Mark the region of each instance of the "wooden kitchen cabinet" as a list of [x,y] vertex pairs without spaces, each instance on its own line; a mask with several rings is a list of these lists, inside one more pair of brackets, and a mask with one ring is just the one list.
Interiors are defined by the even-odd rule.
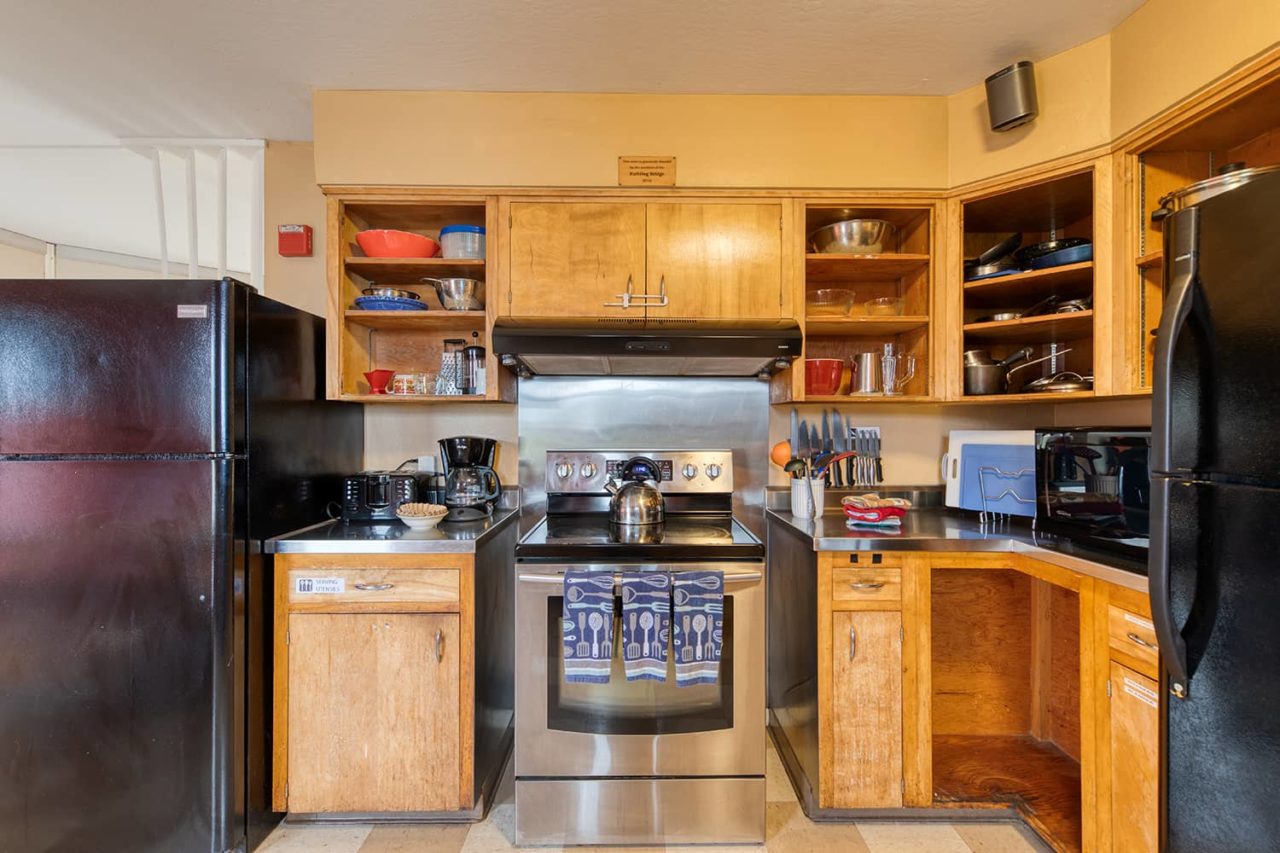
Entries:
[[648,294],[666,295],[666,300],[648,300],[648,319],[695,319],[718,320],[780,318],[782,305],[782,204],[681,202],[647,204],[647,240]]
[[298,554],[277,554],[275,592],[273,799],[275,809],[296,814],[373,813],[453,813],[473,808],[476,802],[475,633],[474,628],[475,566],[480,556],[442,554]]
[[902,697],[902,617],[898,611],[840,611],[832,614],[832,777],[831,806],[835,808],[897,808],[903,806]]
[[632,294],[645,294],[646,255],[645,205],[632,203],[550,202],[511,202],[510,211],[508,300],[501,313],[516,318],[542,318],[563,319],[644,317],[644,300],[629,308],[622,308],[620,296],[631,286]]
[[458,688],[460,676],[459,617],[455,614],[403,613],[301,613],[289,614],[288,711],[289,811],[305,813],[346,812],[446,811],[460,808],[458,780],[460,760]]
[[783,206],[780,202],[628,201],[513,200],[509,202],[506,289],[501,314],[512,319],[604,320],[776,320],[782,316],[784,303],[782,243]]
[[1158,751],[1159,723],[1158,682],[1112,661],[1110,667],[1108,696],[1110,706],[1109,721],[1110,735],[1107,749],[1111,771],[1109,803],[1099,804],[1110,811],[1111,840],[1108,849],[1117,853],[1140,853],[1158,850]]

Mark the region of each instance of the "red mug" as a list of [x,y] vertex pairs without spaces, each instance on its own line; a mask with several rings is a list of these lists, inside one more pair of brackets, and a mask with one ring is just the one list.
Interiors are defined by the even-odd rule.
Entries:
[[379,369],[363,373],[369,385],[371,394],[378,395],[382,395],[387,393],[387,385],[395,374],[395,370]]
[[807,395],[823,396],[834,395],[838,392],[842,377],[843,363],[841,359],[823,358],[805,360],[805,391]]

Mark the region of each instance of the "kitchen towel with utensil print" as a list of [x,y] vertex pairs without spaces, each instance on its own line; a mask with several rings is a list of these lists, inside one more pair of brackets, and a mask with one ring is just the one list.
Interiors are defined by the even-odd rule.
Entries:
[[673,578],[674,622],[673,631],[675,639],[673,652],[676,656],[677,686],[715,683],[718,679],[723,635],[724,583],[722,571],[680,571]]
[[609,683],[613,642],[614,604],[614,581],[612,572],[582,571],[568,570],[564,575],[563,650],[565,681],[577,683]]
[[622,577],[622,626],[624,665],[628,681],[647,680],[665,681],[667,674],[667,648],[670,637],[671,605],[671,576],[664,572],[623,572]]

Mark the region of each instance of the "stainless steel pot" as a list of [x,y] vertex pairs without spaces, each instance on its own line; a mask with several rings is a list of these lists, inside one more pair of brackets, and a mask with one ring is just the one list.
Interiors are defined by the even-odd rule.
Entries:
[[413,291],[389,287],[374,285],[371,282],[370,286],[363,289],[361,293],[365,296],[377,298],[398,298],[420,300],[419,294]]
[[1024,347],[999,362],[995,362],[987,352],[980,350],[965,351],[964,379],[965,395],[982,396],[1003,393],[1007,386],[1007,378],[1011,366],[1030,357],[1033,352],[1032,347]]
[[1220,168],[1218,175],[1189,185],[1161,197],[1159,201],[1160,207],[1151,213],[1152,222],[1158,222],[1173,213],[1200,203],[1217,195],[1247,183],[1263,175],[1280,170],[1280,165],[1249,168],[1245,168],[1243,163],[1229,163]]
[[1044,377],[1028,382],[1022,390],[1029,393],[1066,393],[1093,390],[1093,376],[1086,376],[1070,371],[1064,371],[1049,377]]
[[421,282],[429,284],[435,289],[442,305],[447,310],[482,310],[484,306],[483,301],[483,283],[475,279],[455,277],[451,278],[422,278]]
[[657,485],[660,469],[653,460],[643,457],[635,457],[625,462],[617,479],[606,482],[605,486],[611,495],[609,511],[611,524],[621,526],[662,524],[665,520],[665,500]]

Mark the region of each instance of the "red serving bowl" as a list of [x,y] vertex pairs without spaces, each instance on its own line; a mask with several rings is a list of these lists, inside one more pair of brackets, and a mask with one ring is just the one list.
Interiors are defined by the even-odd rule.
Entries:
[[828,395],[833,395],[837,393],[842,379],[843,363],[841,359],[819,358],[819,359],[805,359],[805,388],[806,394],[819,396]]
[[389,258],[428,258],[436,256],[440,250],[440,244],[430,237],[409,232],[386,229],[364,230],[356,234],[356,242],[368,257]]

